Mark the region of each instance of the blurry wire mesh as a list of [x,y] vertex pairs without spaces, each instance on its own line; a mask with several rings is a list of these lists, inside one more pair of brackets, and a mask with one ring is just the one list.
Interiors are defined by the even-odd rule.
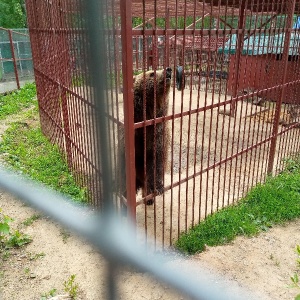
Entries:
[[[152,288],[148,289],[149,295],[144,291],[137,295],[135,291],[126,289],[126,282],[122,282],[124,272],[135,273],[140,282],[147,280],[151,285],[155,280],[159,280],[165,291],[166,285],[173,290],[163,294],[172,299],[226,300],[249,299],[257,299],[256,296],[233,282],[229,283],[224,277],[204,267],[195,268],[176,253],[166,253],[162,255],[153,255],[138,244],[135,237],[134,229],[129,226],[125,226],[115,214],[106,210],[101,214],[85,207],[76,205],[69,199],[49,189],[18,175],[11,173],[0,167],[0,188],[5,190],[14,195],[25,203],[30,205],[88,241],[97,248],[107,262],[107,273],[97,281],[102,287],[100,293],[90,291],[89,295],[93,295],[93,299],[133,299],[133,295],[145,297],[158,296],[161,290],[151,292]],[[157,289],[161,288],[156,284]]]
[[[77,0],[56,2],[27,0],[28,23],[31,37],[42,129],[44,133],[62,149],[78,183],[85,188],[90,203],[101,208],[107,184],[113,188],[112,194],[116,206],[129,211],[137,226],[144,229],[146,237],[155,237],[158,245],[169,246],[181,233],[216,211],[239,200],[254,185],[265,180],[267,174],[279,172],[284,166],[284,159],[298,152],[300,148],[299,135],[299,18],[300,8],[299,1],[289,0],[284,2],[267,0],[227,1],[206,1],[186,0],[158,1],[134,0],[105,2],[102,24],[92,24],[92,35],[88,37],[86,29],[91,18],[83,15],[83,1]],[[105,112],[107,130],[104,136],[110,143],[110,160],[102,158],[102,135],[98,110]],[[112,174],[105,170],[103,164],[111,164]],[[103,107],[99,108],[96,99],[104,98]],[[105,45],[106,57],[100,57],[100,50]],[[99,58],[103,66],[97,70]],[[104,23],[105,35],[100,28]],[[93,57],[89,50],[95,51]]]
[[32,58],[30,41],[28,31],[28,29],[17,29],[11,30],[0,28],[0,93],[7,92],[18,88],[22,86],[26,83],[34,81],[34,76]]

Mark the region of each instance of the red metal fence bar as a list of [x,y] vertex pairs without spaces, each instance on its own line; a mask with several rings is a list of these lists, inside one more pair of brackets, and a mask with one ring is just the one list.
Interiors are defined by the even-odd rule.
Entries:
[[284,85],[286,81],[287,77],[287,66],[288,62],[289,52],[291,33],[290,29],[292,28],[293,24],[293,17],[295,12],[295,8],[296,0],[290,0],[285,2],[287,6],[286,10],[287,16],[286,27],[283,52],[282,57],[282,67],[283,71],[282,80],[282,86],[280,96],[280,100],[276,104],[276,111],[275,115],[272,136],[272,140],[270,148],[270,154],[268,168],[268,173],[272,174],[273,168],[274,160],[276,144],[277,137],[279,124],[279,120],[281,109],[282,102],[285,95],[286,86]]
[[132,15],[131,0],[121,1],[120,6],[122,22],[121,24],[122,28],[122,69],[124,78],[123,83],[124,91],[123,95],[124,103],[124,122],[126,157],[126,191],[127,203],[132,220],[135,224],[136,212],[136,204],[135,161],[134,136],[134,120],[133,93],[132,89],[133,83],[133,77],[132,68],[133,64],[132,53]]
[[12,33],[10,29],[8,32],[9,33],[9,37],[10,45],[11,49],[12,57],[14,68],[15,77],[17,85],[17,88],[20,89],[20,85],[18,73],[17,68],[15,53],[13,44]]

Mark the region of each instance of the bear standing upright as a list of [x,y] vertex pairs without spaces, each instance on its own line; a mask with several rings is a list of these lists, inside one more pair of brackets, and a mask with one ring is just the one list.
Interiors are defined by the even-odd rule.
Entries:
[[[155,195],[162,194],[164,190],[163,178],[166,167],[169,136],[169,132],[165,123],[161,121],[155,125],[147,125],[145,132],[143,127],[135,129],[135,157],[136,179],[136,191],[142,189],[143,197],[154,192]],[[168,67],[164,70],[153,70],[142,73],[135,77],[134,86],[134,121],[135,123],[162,117],[167,115],[169,102],[168,95],[170,90],[171,82],[172,69]],[[121,153],[121,158],[124,162],[121,168],[122,174],[125,174],[125,149],[121,145],[120,149]],[[126,197],[126,188],[124,184],[121,190],[122,194]],[[153,204],[153,200],[148,200],[147,205]]]

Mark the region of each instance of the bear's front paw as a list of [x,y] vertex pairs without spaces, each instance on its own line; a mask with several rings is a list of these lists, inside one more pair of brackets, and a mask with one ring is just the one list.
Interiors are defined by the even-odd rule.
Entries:
[[[164,186],[161,184],[159,184],[155,190],[150,190],[150,193],[153,194],[154,194],[154,196],[162,195],[164,192]],[[154,201],[154,198],[147,200],[146,203],[148,205],[153,205]]]
[[146,205],[148,205],[149,206],[154,204],[154,200],[152,199],[150,199],[146,201]]
[[156,187],[155,193],[156,195],[160,195],[164,193],[164,185],[162,184],[158,184]]

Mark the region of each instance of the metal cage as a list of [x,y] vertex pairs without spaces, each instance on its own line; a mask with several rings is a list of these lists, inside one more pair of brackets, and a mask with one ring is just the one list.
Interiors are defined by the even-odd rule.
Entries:
[[[299,152],[299,90],[299,0],[275,1],[267,0],[219,1],[174,0],[170,1],[146,0],[103,1],[103,17],[99,23],[91,24],[91,37],[86,32],[90,17],[84,16],[84,1],[76,0],[46,1],[27,0],[28,22],[31,40],[42,128],[44,133],[61,148],[79,184],[87,189],[90,203],[102,208],[105,191],[102,178],[109,176],[114,192],[113,202],[119,211],[127,213],[138,227],[144,228],[146,238],[155,237],[158,247],[168,247],[184,232],[214,212],[239,200],[251,187],[265,180],[268,174],[275,174],[284,168],[284,159]],[[97,98],[103,96],[109,131],[103,135],[112,144],[109,162],[101,156],[102,133],[97,131]],[[167,85],[169,78],[161,80],[160,73],[168,68],[172,69],[170,89]],[[91,40],[96,43],[95,56],[90,55]],[[152,76],[153,85],[150,90],[146,83],[146,76]],[[100,58],[105,69],[93,70]],[[103,170],[104,165],[109,163],[112,167],[110,174]],[[105,57],[99,57],[101,48],[105,46]],[[98,91],[94,89],[97,84],[103,88]],[[92,72],[98,75],[98,79],[91,76]]]

